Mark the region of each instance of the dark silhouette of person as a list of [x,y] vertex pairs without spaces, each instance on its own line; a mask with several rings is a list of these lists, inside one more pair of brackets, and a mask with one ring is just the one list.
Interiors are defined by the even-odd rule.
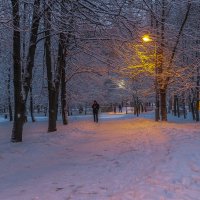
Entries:
[[119,108],[119,112],[122,112],[122,105],[120,103],[118,107]]
[[94,122],[98,122],[98,117],[99,105],[95,99],[94,102],[92,106],[93,112]]

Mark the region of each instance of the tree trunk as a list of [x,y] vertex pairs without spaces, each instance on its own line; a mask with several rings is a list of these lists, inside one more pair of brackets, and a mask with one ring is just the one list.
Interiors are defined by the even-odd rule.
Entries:
[[8,92],[8,103],[9,117],[10,121],[13,121],[13,115],[12,111],[11,96],[10,86],[11,80],[11,70],[9,67],[8,78],[7,86]]
[[45,12],[45,47],[46,65],[47,69],[48,87],[48,93],[49,105],[49,109],[48,128],[48,132],[53,132],[57,130],[56,125],[56,97],[56,92],[55,87],[53,83],[52,65],[51,56],[51,41],[50,34],[51,24],[50,26],[51,20],[51,16],[50,11],[48,8]]
[[155,93],[156,91],[155,104],[155,121],[159,121],[160,119],[160,103],[159,98],[160,98],[157,87],[156,89]]
[[164,64],[163,56],[164,52],[165,44],[165,30],[166,12],[166,0],[162,0],[162,7],[161,28],[161,42],[160,47],[158,52],[160,55],[158,62],[158,74],[161,75],[161,76],[158,76],[158,80],[160,91],[159,90],[160,100],[160,106],[161,120],[163,121],[167,121],[167,109],[166,105],[167,105],[166,101],[167,84],[162,76],[163,73],[165,72],[166,68],[166,67]]
[[66,85],[65,76],[66,76],[65,72],[65,68],[63,66],[62,71],[61,86],[61,102],[62,112],[62,116],[63,124],[66,125],[68,124],[67,113],[67,103],[66,96],[67,98],[66,91]]
[[27,65],[25,70],[24,79],[24,85],[25,99],[25,103],[26,103],[28,95],[28,93],[32,83],[32,73],[34,65],[34,60],[35,56],[36,46],[38,36],[38,32],[39,24],[41,18],[40,7],[40,0],[35,0],[34,3],[33,17],[32,22],[30,38],[29,45],[28,53],[27,58]]
[[192,117],[194,121],[196,118],[194,106],[194,101],[191,101],[191,107]]
[[184,118],[185,120],[187,116],[187,112],[185,104],[185,96],[183,92],[182,97],[182,106]]
[[49,89],[49,113],[48,128],[48,132],[53,132],[57,130],[56,125],[56,118],[57,120],[56,113],[56,97],[55,97],[56,95],[55,90],[51,89],[50,91]]
[[176,101],[177,105],[177,113],[179,119],[180,116],[180,109],[179,100],[178,96]]
[[191,93],[189,96],[189,100],[188,98],[189,102],[189,109],[191,110],[188,110],[192,113],[192,117],[194,121],[195,119],[195,115],[194,102],[194,97],[193,99]]
[[[58,63],[56,74],[56,84],[55,84],[57,95],[57,112],[58,110],[58,100],[60,88],[60,83],[61,85],[61,110],[63,123],[64,125],[68,124],[67,113],[67,102],[66,95],[67,97],[66,88],[66,75],[65,71],[66,67],[66,63],[65,59],[66,53],[66,37],[64,33],[60,31],[59,38],[58,55],[58,59],[57,63]],[[63,0],[61,2],[62,7],[61,8],[61,17],[65,11],[63,10],[65,2],[64,0]],[[64,24],[62,22],[61,24],[61,30],[65,30],[66,28]],[[68,41],[69,43],[69,38],[71,35],[71,31],[69,31],[68,34]],[[71,24],[71,18],[69,23]],[[64,15],[63,18],[64,19],[65,19]],[[66,23],[65,21],[64,23]]]
[[199,121],[200,120],[199,113],[199,91],[200,81],[199,68],[197,68],[197,78],[196,85],[197,83],[196,92],[196,103],[195,107],[196,121]]
[[[61,63],[61,102],[62,116],[63,124],[66,125],[68,124],[67,111],[67,100],[66,83],[66,74],[65,70],[66,66],[65,55],[66,54],[65,39],[64,35],[61,32],[60,37],[60,41],[62,45],[61,48],[62,46],[62,56],[60,61]],[[63,40],[65,41],[62,41]]]
[[33,102],[33,98],[32,89],[32,85],[30,88],[30,111],[32,122],[35,122],[34,114],[33,111],[34,113]]
[[14,120],[12,132],[11,141],[14,142],[22,142],[23,120],[24,118],[24,109],[23,105],[24,105],[22,93],[22,88],[21,69],[21,59],[20,48],[21,50],[20,41],[20,24],[19,5],[19,0],[12,0],[12,5],[13,25],[14,29],[13,34],[13,70],[14,76],[13,80],[14,84]]
[[161,112],[161,120],[163,121],[167,121],[167,114],[166,99],[166,89],[160,89],[160,100],[161,106],[160,104]]
[[27,59],[27,65],[26,70],[24,76],[24,96],[23,98],[22,89],[22,78],[21,55],[21,49],[20,28],[19,5],[19,0],[12,0],[13,18],[14,33],[13,34],[13,61],[14,71],[13,69],[14,75],[14,97],[15,101],[14,105],[15,107],[14,122],[13,126],[12,139],[10,139],[14,142],[21,142],[22,140],[23,123],[25,122],[26,102],[28,95],[28,94],[32,79],[32,71],[34,64],[34,59],[36,47],[37,35],[39,24],[40,19],[41,17],[39,12],[40,4],[40,0],[35,0],[34,3],[34,7],[32,21],[30,41],[29,45],[29,49]]
[[23,13],[22,24],[23,28],[22,26],[23,31],[22,36],[22,63],[21,61],[22,65],[22,79],[24,79],[24,74],[26,66],[26,33],[27,35],[26,26],[26,15],[27,3],[25,2],[23,2]]
[[174,105],[173,111],[174,109],[174,116],[177,116],[177,95],[174,95],[174,104],[173,107]]
[[[57,62],[58,63],[56,71],[56,77],[54,82],[55,82],[56,99],[56,120],[57,118],[58,113],[59,97],[60,85],[62,77],[62,71],[65,75],[65,54],[64,56],[65,52],[65,38],[63,33],[60,33],[59,36],[59,41]],[[62,105],[62,101],[61,99],[61,103]],[[62,93],[61,96],[62,98]],[[65,80],[65,77],[64,78]],[[61,90],[62,92],[62,89]],[[62,111],[62,108],[61,109]]]
[[196,118],[195,116],[196,121],[199,121],[199,100],[197,100],[195,106],[195,112]]

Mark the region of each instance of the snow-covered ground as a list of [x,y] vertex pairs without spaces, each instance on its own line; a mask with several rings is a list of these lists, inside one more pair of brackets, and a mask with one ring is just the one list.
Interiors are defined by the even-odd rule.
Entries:
[[64,126],[58,122],[58,131],[53,133],[46,133],[47,125],[46,118],[41,117],[37,118],[38,122],[25,124],[23,138],[23,142],[14,144],[9,142],[12,125],[4,120],[0,124],[0,199],[3,200],[200,200],[200,124],[186,120],[170,118],[169,122],[165,123],[152,121],[153,113],[149,113],[137,118],[132,115],[118,114],[114,115],[102,114],[99,124],[92,122],[92,116],[72,117],[68,126]]

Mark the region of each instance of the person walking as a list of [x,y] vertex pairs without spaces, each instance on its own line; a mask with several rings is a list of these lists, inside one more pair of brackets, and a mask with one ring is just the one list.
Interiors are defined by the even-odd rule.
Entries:
[[122,112],[122,105],[120,103],[118,107],[119,108],[119,112]]
[[98,122],[98,117],[99,105],[95,99],[94,102],[92,106],[93,112],[94,122]]

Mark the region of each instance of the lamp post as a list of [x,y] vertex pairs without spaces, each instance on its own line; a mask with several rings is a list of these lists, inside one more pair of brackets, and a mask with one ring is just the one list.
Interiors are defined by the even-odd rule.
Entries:
[[157,45],[156,41],[155,41],[148,35],[144,35],[142,38],[142,39],[145,43],[152,42],[154,43],[154,47],[155,61],[155,121],[159,121],[160,117],[159,112],[159,99],[158,84],[157,73],[158,75],[157,59]]

